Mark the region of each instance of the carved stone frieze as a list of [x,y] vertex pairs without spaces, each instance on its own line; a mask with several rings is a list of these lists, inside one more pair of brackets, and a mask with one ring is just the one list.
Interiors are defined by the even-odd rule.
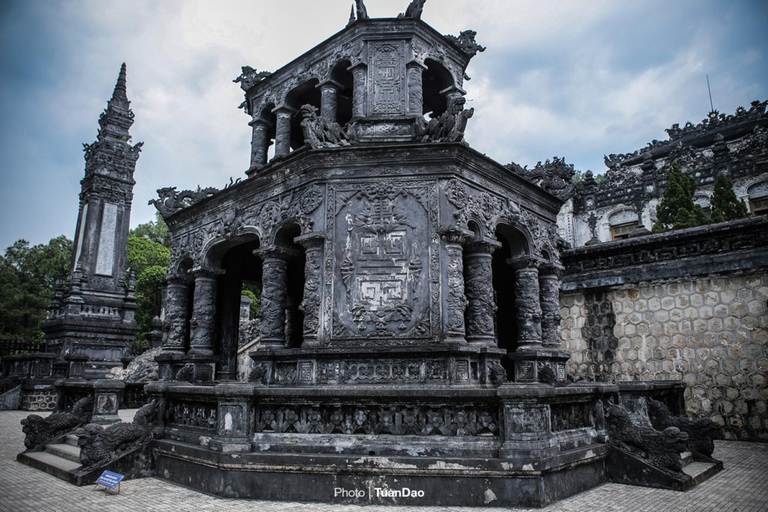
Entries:
[[183,259],[190,258],[197,265],[201,265],[205,260],[205,250],[213,245],[219,240],[225,240],[241,233],[245,230],[257,231],[263,247],[270,246],[277,231],[286,223],[294,222],[301,226],[303,232],[311,231],[314,223],[310,216],[324,201],[324,187],[313,184],[301,189],[285,193],[279,196],[261,200],[241,209],[235,206],[222,215],[207,222],[200,222],[193,230],[174,234],[171,250],[172,266],[177,266]]
[[209,430],[214,430],[218,427],[217,412],[217,404],[213,403],[186,401],[171,401],[167,407],[166,416],[166,422],[172,425],[199,428]]
[[371,404],[364,406],[342,405],[287,405],[265,405],[256,410],[254,432],[261,433],[342,434],[351,435],[369,435],[373,434],[395,436],[405,435],[434,436],[499,436],[499,423],[498,414],[495,408],[474,407],[408,406],[380,404]]

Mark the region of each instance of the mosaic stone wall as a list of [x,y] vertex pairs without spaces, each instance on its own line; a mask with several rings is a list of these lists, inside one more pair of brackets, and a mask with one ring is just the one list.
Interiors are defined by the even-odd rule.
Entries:
[[692,417],[709,417],[726,427],[725,436],[729,439],[768,440],[768,425],[766,373],[768,369],[768,274],[747,275],[651,281],[594,291],[566,293],[561,296],[562,327],[565,349],[573,353],[568,368],[571,378],[613,382],[635,380],[683,380],[687,386],[685,394],[688,415]]
[[33,390],[29,391],[25,391],[22,395],[21,409],[27,411],[52,411],[55,409],[57,402],[57,394],[56,390]]

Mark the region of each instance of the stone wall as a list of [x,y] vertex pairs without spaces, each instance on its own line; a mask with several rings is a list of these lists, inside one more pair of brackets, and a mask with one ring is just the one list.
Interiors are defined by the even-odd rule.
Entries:
[[[573,271],[579,262],[611,261],[590,271],[572,272],[565,278],[561,306],[564,348],[572,353],[568,370],[573,379],[613,382],[637,380],[682,380],[686,385],[686,410],[690,417],[709,417],[726,427],[725,434],[728,439],[768,440],[768,424],[766,375],[768,371],[768,275],[765,258],[758,249],[764,241],[768,219],[753,219],[730,226],[697,228],[678,232],[678,236],[658,235],[571,251],[566,258],[566,265]],[[621,265],[629,254],[653,254],[656,249],[670,253],[669,264]],[[695,239],[721,245],[720,261],[730,261],[731,265],[717,267],[708,256],[692,249]]]

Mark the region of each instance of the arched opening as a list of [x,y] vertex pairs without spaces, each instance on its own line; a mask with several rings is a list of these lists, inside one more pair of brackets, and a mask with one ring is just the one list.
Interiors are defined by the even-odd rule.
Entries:
[[423,89],[423,114],[430,114],[431,118],[439,117],[447,108],[447,99],[444,91],[454,85],[454,80],[451,74],[443,65],[436,61],[431,59],[426,59],[425,62],[427,69],[423,71],[422,79]]
[[[286,97],[285,104],[291,108],[297,111],[301,106],[309,104],[315,107],[319,110],[321,105],[321,93],[317,86],[319,82],[317,79],[312,79],[298,86],[289,92]],[[301,116],[294,114],[291,119],[291,137],[290,146],[292,150],[297,149],[304,145],[304,136],[301,124]]]
[[293,240],[301,234],[300,227],[296,224],[292,224],[279,229],[275,239],[275,245],[289,250],[290,256],[287,263],[287,277],[285,315],[285,339],[287,348],[299,348],[303,342],[303,333],[304,315],[300,308],[304,293],[305,277],[305,264],[306,258],[305,249]]
[[275,107],[274,103],[269,103],[260,112],[259,118],[263,120],[267,126],[267,132],[265,137],[267,148],[267,161],[271,160],[274,156],[274,142],[276,135],[276,124],[277,120],[276,115],[273,111]]
[[[495,234],[501,245],[492,255],[493,286],[497,305],[496,328],[498,347],[510,352],[516,349],[518,339],[517,310],[515,302],[516,290],[515,270],[508,260],[522,257],[528,254],[528,242],[525,236],[517,229],[507,224],[500,224],[497,228]],[[506,358],[502,358],[502,363],[509,376],[513,375],[513,363]]]
[[350,60],[343,60],[335,65],[331,72],[330,76],[332,80],[340,85],[340,89],[337,92],[337,103],[336,122],[343,127],[351,120],[352,114],[353,82],[353,75],[348,69],[351,65]]
[[262,267],[260,258],[253,254],[253,250],[259,249],[260,243],[255,235],[241,237],[225,247],[217,251],[214,255],[220,262],[217,266],[224,270],[224,274],[220,276],[217,285],[217,314],[218,347],[219,361],[217,371],[217,380],[235,380],[237,372],[237,355],[240,342],[240,307],[243,290],[255,291],[260,296]]

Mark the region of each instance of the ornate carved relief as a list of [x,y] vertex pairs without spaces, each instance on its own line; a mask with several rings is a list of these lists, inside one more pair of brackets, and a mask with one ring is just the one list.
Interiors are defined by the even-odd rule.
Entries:
[[371,92],[369,110],[372,114],[405,114],[405,69],[404,42],[369,42],[369,74],[368,79],[371,86]]
[[437,274],[439,270],[438,239],[436,232],[437,213],[432,191],[423,184],[384,183],[367,189],[348,186],[332,189],[328,207],[329,242],[326,251],[334,256],[335,265],[326,264],[326,283],[333,283],[333,295],[336,305],[331,331],[334,339],[364,345],[373,339],[395,344],[407,343],[406,338],[425,338],[433,336],[431,318],[439,316],[439,303],[430,299],[439,297]]
[[265,406],[256,411],[254,429],[258,433],[291,433],[314,434],[378,435],[463,436],[499,436],[499,419],[495,408],[473,407],[459,407],[380,405],[372,404],[361,407],[350,405],[337,406],[324,404],[319,406],[313,405],[285,405]]
[[225,240],[246,231],[257,231],[263,247],[269,247],[277,230],[286,223],[295,222],[301,226],[303,232],[310,231],[314,225],[310,216],[324,201],[324,188],[314,183],[302,189],[260,201],[242,210],[235,208],[208,223],[201,223],[196,230],[175,234],[172,240],[172,262],[175,267],[185,258],[191,258],[197,266],[203,264],[205,256],[205,248],[210,247],[218,240]]
[[205,403],[181,401],[173,401],[168,405],[166,422],[170,424],[181,426],[188,426],[211,430],[215,430],[218,424],[217,417],[217,403]]

